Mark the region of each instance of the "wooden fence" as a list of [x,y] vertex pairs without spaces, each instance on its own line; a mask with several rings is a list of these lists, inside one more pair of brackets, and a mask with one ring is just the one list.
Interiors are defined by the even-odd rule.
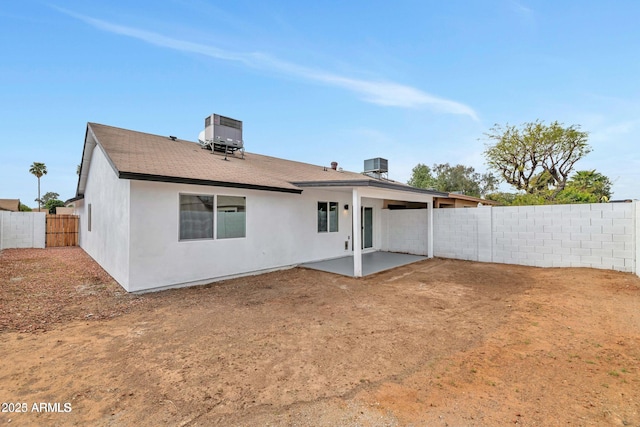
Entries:
[[75,215],[62,214],[54,215],[48,214],[46,217],[46,247],[78,246],[78,241],[79,216]]

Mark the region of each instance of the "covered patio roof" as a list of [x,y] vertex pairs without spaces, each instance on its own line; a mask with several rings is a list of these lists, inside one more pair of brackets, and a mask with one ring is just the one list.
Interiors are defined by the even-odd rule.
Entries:
[[[308,187],[330,191],[351,192],[352,201],[350,213],[354,230],[352,243],[353,254],[341,262],[352,263],[350,276],[361,277],[367,273],[363,270],[364,253],[362,243],[363,235],[362,220],[359,214],[362,204],[362,199],[367,198],[385,200],[394,200],[410,202],[425,203],[428,210],[427,222],[429,230],[433,230],[433,196],[441,196],[449,194],[435,191],[416,188],[404,184],[383,182],[375,181],[365,181],[305,182],[294,182],[296,186],[303,188]],[[433,233],[429,233],[427,237],[428,258],[433,257]]]
[[[362,276],[365,276],[420,261],[427,259],[429,257],[415,255],[377,251],[362,254]],[[333,259],[302,264],[299,266],[301,267],[323,271],[353,277],[357,276],[354,273],[354,259],[353,255]]]

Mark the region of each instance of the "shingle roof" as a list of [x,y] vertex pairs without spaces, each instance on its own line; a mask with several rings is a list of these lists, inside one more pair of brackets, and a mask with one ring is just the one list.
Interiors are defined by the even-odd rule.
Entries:
[[0,211],[19,211],[20,200],[18,199],[0,199]]
[[[239,155],[225,161],[223,156],[201,148],[199,143],[118,128],[89,122],[87,130],[87,138],[92,137],[103,149],[120,178],[230,186],[290,192],[302,192],[302,187],[311,186],[315,183],[322,183],[328,185],[377,185],[382,181],[360,173],[334,170],[328,167],[293,161],[247,152],[242,160]],[[391,186],[406,191],[428,192],[395,182],[383,180],[385,187]],[[80,183],[78,194],[82,194]],[[429,194],[441,195],[437,191]]]
[[438,198],[443,199],[457,199],[464,200],[472,202],[481,203],[487,205],[499,206],[500,202],[495,201],[487,199],[480,198],[456,193],[448,193],[448,196]]

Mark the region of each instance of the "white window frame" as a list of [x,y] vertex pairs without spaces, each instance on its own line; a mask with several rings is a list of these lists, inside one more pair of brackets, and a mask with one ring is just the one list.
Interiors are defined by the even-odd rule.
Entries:
[[[215,211],[216,203],[215,194],[206,193],[184,192],[178,193],[177,208],[177,214],[178,218],[177,225],[177,233],[178,241],[181,242],[206,241],[215,240],[216,236],[215,237],[216,217]],[[213,197],[213,224],[212,237],[207,237],[187,239],[181,239],[181,196],[209,197]]]
[[[339,210],[339,202],[329,201],[318,201],[316,204],[316,227],[317,233],[335,233],[339,232],[339,225],[340,221]],[[327,217],[326,222],[326,230],[319,230],[319,220],[318,216],[320,204],[325,204],[326,206]],[[336,206],[335,230],[332,229],[331,210],[332,205]]]
[[[242,195],[224,194],[216,194],[214,202],[214,236],[215,240],[227,240],[242,239],[246,238],[247,233],[246,228],[247,220],[246,222],[247,202],[247,196]],[[218,237],[218,219],[217,221],[218,213],[221,212],[238,212],[237,207],[229,208],[224,208],[220,211],[218,205],[218,197],[228,197],[243,198],[245,203],[244,202],[245,214],[245,219],[244,236],[236,237],[224,237],[222,238]]]
[[[244,195],[223,194],[196,192],[179,192],[177,198],[177,232],[178,242],[210,241],[214,240],[218,240],[222,241],[227,240],[243,239],[246,238],[247,232],[246,227],[247,221],[245,216],[245,235],[242,237],[228,237],[218,238],[218,212],[238,212],[237,207],[231,208],[223,208],[223,211],[218,211],[218,196],[245,198],[244,199],[245,203],[245,214],[246,216],[247,203],[248,197]],[[189,239],[180,239],[180,225],[181,227],[180,216],[181,212],[180,199],[182,195],[187,196],[192,196],[213,197],[213,237],[209,238],[209,237]]]

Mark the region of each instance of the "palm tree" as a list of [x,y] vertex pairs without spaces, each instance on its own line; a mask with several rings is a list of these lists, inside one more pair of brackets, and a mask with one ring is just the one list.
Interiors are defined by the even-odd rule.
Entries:
[[30,173],[37,177],[38,181],[38,207],[40,212],[41,207],[40,186],[40,179],[42,176],[47,174],[47,169],[45,164],[38,162],[34,162],[31,166],[29,170]]
[[612,182],[608,177],[594,170],[586,170],[584,171],[576,171],[575,173],[568,182],[568,186],[576,189],[580,191],[592,194],[596,197],[599,202],[607,202],[610,198],[612,194],[611,190]]

